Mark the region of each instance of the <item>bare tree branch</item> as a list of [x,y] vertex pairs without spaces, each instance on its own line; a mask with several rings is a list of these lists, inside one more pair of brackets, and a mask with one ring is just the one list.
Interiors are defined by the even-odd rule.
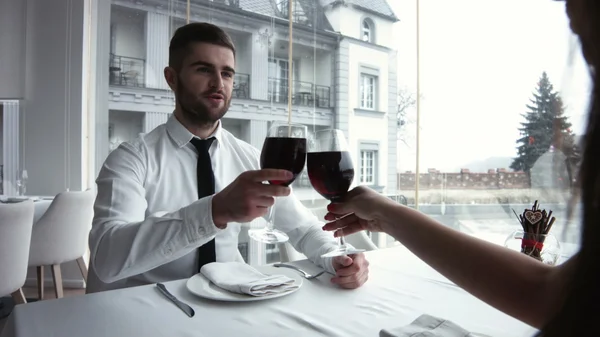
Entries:
[[[407,126],[415,123],[416,122],[413,117],[409,116],[409,111],[415,107],[417,103],[417,95],[406,87],[399,90],[398,94],[397,119],[397,126],[398,128],[397,139],[403,142],[405,145],[410,147],[407,140],[408,135],[407,130]],[[421,94],[421,101],[423,97]]]

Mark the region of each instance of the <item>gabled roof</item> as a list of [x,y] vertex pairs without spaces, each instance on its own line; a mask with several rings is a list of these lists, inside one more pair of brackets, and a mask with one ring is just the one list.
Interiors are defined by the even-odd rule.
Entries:
[[[332,31],[331,25],[325,16],[321,5],[320,5],[318,0],[296,0],[296,6],[300,6],[296,10],[294,17],[294,21],[298,23],[307,23],[310,27],[316,18],[316,29]],[[287,3],[287,0],[239,0],[239,6],[242,10],[256,13],[273,17],[279,17],[287,20],[287,16],[285,13],[281,13],[276,7],[278,3]],[[284,4],[284,9],[288,6]]]

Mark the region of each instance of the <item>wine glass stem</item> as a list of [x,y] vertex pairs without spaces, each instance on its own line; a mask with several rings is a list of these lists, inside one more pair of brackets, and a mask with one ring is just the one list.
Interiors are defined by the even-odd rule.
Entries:
[[[343,234],[343,232],[340,228],[339,233],[341,234],[338,238],[339,243],[339,247],[343,249],[345,248],[345,240]],[[340,218],[336,216],[335,219],[336,223]]]
[[275,207],[275,203],[270,207],[269,207],[266,227],[267,231],[273,231],[274,227],[274,221]]
[[345,240],[343,236],[340,236],[339,238],[339,242],[340,248],[344,248],[345,246]]

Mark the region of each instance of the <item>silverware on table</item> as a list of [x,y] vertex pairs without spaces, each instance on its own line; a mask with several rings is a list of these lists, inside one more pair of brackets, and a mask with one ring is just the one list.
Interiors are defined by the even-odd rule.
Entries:
[[190,317],[193,317],[195,314],[194,310],[188,305],[184,303],[179,300],[167,290],[165,286],[161,283],[156,283],[157,287],[164,296],[171,301],[185,313]]
[[300,272],[305,279],[314,279],[320,276],[326,272],[324,271],[322,271],[316,274],[312,275],[297,267],[292,265],[289,265],[281,263],[277,263],[272,266],[276,267],[280,267],[289,268],[297,271]]

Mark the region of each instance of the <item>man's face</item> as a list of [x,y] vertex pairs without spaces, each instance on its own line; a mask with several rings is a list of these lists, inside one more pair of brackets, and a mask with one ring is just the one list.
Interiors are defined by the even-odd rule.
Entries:
[[226,47],[207,43],[194,43],[189,46],[189,51],[183,60],[181,68],[177,74],[173,68],[167,72],[167,81],[175,93],[176,99],[185,118],[198,125],[212,124],[224,116],[230,106],[234,75],[235,58],[232,50]]

